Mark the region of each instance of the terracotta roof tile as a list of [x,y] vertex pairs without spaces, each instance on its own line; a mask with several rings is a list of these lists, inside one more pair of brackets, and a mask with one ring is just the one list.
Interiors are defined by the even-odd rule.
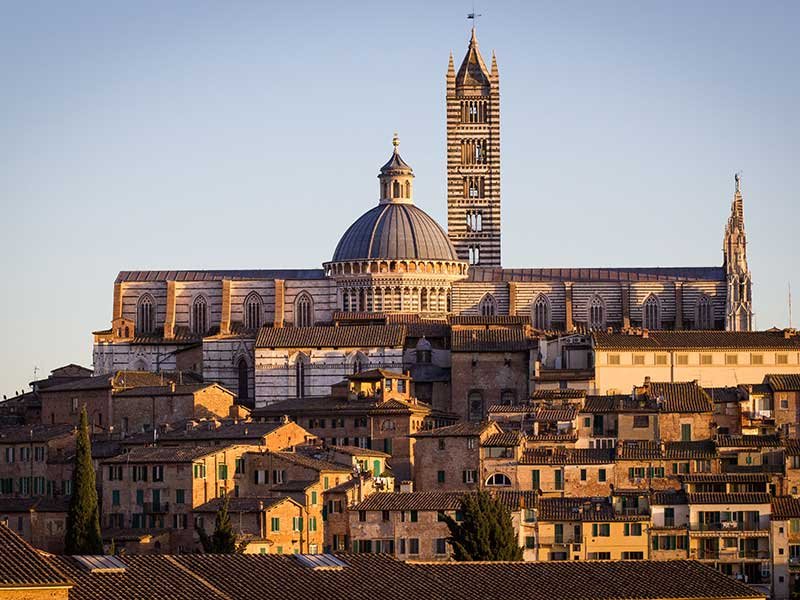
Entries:
[[525,450],[519,462],[525,465],[562,465],[569,464],[574,465],[605,464],[614,463],[614,449],[570,448],[534,448]]
[[719,448],[744,447],[754,448],[769,447],[779,447],[781,444],[780,438],[775,435],[725,435],[721,434],[717,436],[717,444]]
[[649,331],[646,337],[638,334],[594,332],[595,348],[603,350],[649,350],[654,351],[663,350],[693,348],[722,349],[783,349],[796,350],[800,349],[800,336],[794,335],[788,337],[782,332],[735,332],[706,330],[702,331]]
[[770,504],[771,500],[771,496],[767,493],[749,492],[735,493],[713,492],[705,492],[701,493],[687,493],[687,497],[689,504],[724,504],[728,505],[741,504]]
[[770,388],[774,391],[800,391],[800,374],[770,374],[765,376],[765,381]]
[[281,328],[263,327],[259,333],[256,343],[256,348],[315,348],[319,347],[332,348],[389,347],[403,347],[406,335],[406,328],[401,325],[353,325],[344,326],[285,327]]
[[155,463],[183,463],[192,462],[204,456],[225,450],[226,446],[202,446],[200,447],[136,447],[125,453],[106,459],[102,464]]
[[4,525],[0,524],[0,588],[25,587],[35,588],[48,586],[69,587],[68,579],[48,561],[40,555],[38,551]]
[[74,425],[66,424],[59,425],[18,425],[6,427],[0,427],[0,444],[15,444],[29,442],[46,442],[55,439],[65,437],[70,437],[76,435],[76,429]]
[[517,282],[564,281],[607,281],[611,282],[628,281],[724,281],[725,275],[721,267],[675,267],[601,268],[533,268],[505,269],[497,267],[470,267],[468,280],[484,282],[504,282],[513,281]]
[[560,498],[540,498],[538,503],[539,513],[537,518],[541,521],[586,521],[590,522],[605,521],[642,521],[649,520],[649,514],[630,515],[615,512],[613,507],[606,498],[601,499],[584,497],[564,497]]
[[452,330],[451,351],[458,352],[511,352],[526,351],[535,346],[535,341],[530,338],[520,329],[468,329],[464,330]]
[[767,484],[771,479],[767,473],[696,473],[681,476],[681,480],[685,483],[762,483]]
[[800,498],[788,496],[783,496],[779,497],[773,497],[772,502],[772,508],[771,515],[773,520],[779,520],[800,518]]
[[459,422],[453,425],[432,429],[421,431],[411,435],[411,437],[419,438],[430,437],[466,437],[479,436],[488,428],[497,426],[493,423],[479,422],[481,423],[469,422]]
[[151,282],[172,280],[179,281],[219,281],[224,279],[241,280],[262,280],[285,279],[294,280],[325,279],[324,269],[272,269],[266,270],[254,269],[252,270],[195,270],[161,271],[122,271],[117,275],[116,283],[129,282]]
[[518,431],[509,431],[507,432],[493,434],[487,437],[480,445],[484,447],[518,447],[526,437]]
[[715,459],[717,455],[716,443],[712,440],[705,441],[667,442],[665,445],[665,458],[676,460],[703,459]]

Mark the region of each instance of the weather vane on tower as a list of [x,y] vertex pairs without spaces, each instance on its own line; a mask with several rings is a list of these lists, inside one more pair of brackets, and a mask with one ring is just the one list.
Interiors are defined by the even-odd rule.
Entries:
[[467,18],[468,20],[472,20],[473,22],[473,28],[474,30],[477,26],[477,19],[483,15],[475,12],[474,2],[472,8],[472,12],[468,13]]

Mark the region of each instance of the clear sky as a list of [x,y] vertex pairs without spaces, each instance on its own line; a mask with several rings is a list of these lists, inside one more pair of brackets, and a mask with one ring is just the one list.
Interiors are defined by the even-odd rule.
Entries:
[[[445,225],[445,77],[449,50],[459,63],[468,47],[470,1],[330,2],[213,1],[61,2],[28,0],[0,2],[0,193],[3,250],[0,304],[0,394],[23,388],[39,366],[41,375],[69,361],[91,366],[91,330],[109,327],[113,279],[122,269],[320,267],[347,226],[377,201],[377,169],[390,155],[392,132],[400,132],[402,157],[416,170],[416,203]],[[704,266],[721,264],[722,235],[732,196],[734,172],[741,169],[757,328],[787,325],[787,286],[796,287],[795,325],[800,321],[800,246],[797,239],[800,165],[800,2],[679,1],[675,2],[524,1],[478,2],[480,47],[488,61],[495,48],[501,76],[503,261],[505,267],[612,266]]]

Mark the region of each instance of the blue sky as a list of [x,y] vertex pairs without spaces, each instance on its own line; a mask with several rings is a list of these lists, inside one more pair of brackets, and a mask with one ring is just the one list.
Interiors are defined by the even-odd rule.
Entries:
[[[403,157],[416,169],[415,201],[444,225],[445,221],[444,78],[449,50],[459,63],[468,45],[470,2],[403,2],[400,6],[371,2],[43,2],[0,3],[0,179],[3,233],[0,394],[22,388],[33,376],[69,362],[91,365],[91,331],[110,324],[113,279],[122,269],[316,267],[329,258],[345,227],[377,202],[377,170],[390,154],[392,132],[399,131]],[[799,2],[555,2],[480,2],[479,42],[486,59],[497,50],[502,98],[503,263],[508,267],[721,265],[722,235],[732,195],[734,171],[741,170],[757,326],[787,325],[787,285],[794,283],[800,322],[797,168],[800,162]]]

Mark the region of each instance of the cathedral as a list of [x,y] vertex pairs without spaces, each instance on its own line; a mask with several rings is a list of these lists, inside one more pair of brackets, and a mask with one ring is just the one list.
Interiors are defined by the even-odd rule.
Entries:
[[503,269],[501,261],[500,124],[499,68],[494,54],[487,69],[473,28],[466,55],[457,71],[451,54],[446,75],[447,185],[447,232],[416,203],[414,196],[414,172],[399,154],[399,139],[395,135],[392,154],[378,173],[378,201],[344,232],[329,261],[311,269],[121,271],[114,284],[111,328],[94,332],[94,369],[97,374],[123,369],[151,371],[193,371],[238,393],[240,400],[260,407],[281,398],[321,395],[345,375],[364,368],[406,369],[410,336],[403,323],[421,321],[445,324],[455,316],[510,316],[525,320],[537,331],[605,330],[610,328],[751,330],[752,324],[751,277],[747,264],[742,195],[738,174],[724,238],[722,267]]

